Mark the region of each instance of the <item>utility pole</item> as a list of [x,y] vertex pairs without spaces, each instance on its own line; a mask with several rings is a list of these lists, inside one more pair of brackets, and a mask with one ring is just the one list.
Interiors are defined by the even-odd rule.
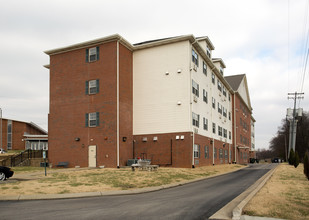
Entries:
[[294,92],[296,93],[288,93],[288,99],[294,99],[294,105],[293,112],[292,114],[291,109],[288,109],[287,112],[287,119],[289,120],[290,124],[289,142],[289,146],[288,157],[288,159],[290,155],[290,151],[292,148],[295,153],[296,132],[297,128],[297,116],[302,116],[302,110],[301,108],[296,110],[296,100],[298,99],[302,99],[304,94],[305,93],[300,93]]

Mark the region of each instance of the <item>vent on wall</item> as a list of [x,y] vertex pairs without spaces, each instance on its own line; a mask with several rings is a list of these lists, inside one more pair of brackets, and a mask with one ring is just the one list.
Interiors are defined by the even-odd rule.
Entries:
[[153,141],[157,141],[158,139],[158,137],[156,135],[154,138],[153,136]]
[[147,137],[143,137],[143,142],[147,142]]

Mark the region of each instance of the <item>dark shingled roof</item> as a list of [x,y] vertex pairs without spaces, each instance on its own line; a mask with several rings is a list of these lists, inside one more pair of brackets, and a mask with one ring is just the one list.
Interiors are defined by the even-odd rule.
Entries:
[[226,76],[224,77],[225,79],[230,85],[234,91],[237,91],[239,87],[241,82],[245,76],[245,74],[242,74],[238,75]]

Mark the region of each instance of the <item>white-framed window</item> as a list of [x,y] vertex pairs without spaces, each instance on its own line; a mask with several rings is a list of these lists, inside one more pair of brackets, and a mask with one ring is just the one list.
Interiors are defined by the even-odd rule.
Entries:
[[222,159],[223,157],[223,149],[219,149],[219,158]]
[[212,82],[215,86],[215,76],[213,72],[212,75]]
[[95,127],[99,126],[99,112],[95,112],[91,113],[86,113],[85,118],[85,123],[86,127]]
[[209,159],[209,146],[205,146],[205,158],[208,159]]
[[229,120],[231,120],[231,112],[229,112]]
[[207,92],[204,88],[203,91],[203,101],[207,103],[208,103],[208,97]]
[[208,45],[206,47],[206,53],[209,58],[211,58],[211,51]]
[[196,64],[197,67],[198,65],[198,55],[194,49],[192,49],[192,61],[195,65]]
[[225,117],[227,117],[227,109],[222,106],[222,110],[224,118]]
[[204,117],[203,118],[203,128],[204,130],[208,130],[208,119]]
[[231,97],[229,93],[228,96],[228,100],[231,101]]
[[218,125],[218,135],[221,136],[222,136],[222,127]]
[[224,69],[221,65],[220,67],[220,72],[223,76],[224,72]]
[[199,158],[200,156],[200,146],[198,144],[194,144],[194,158]]
[[218,87],[217,85],[218,89],[218,90],[222,92],[222,84],[218,78],[217,83]]
[[223,129],[223,137],[226,138],[227,138],[227,130],[225,129]]
[[11,150],[12,148],[12,133],[13,135],[12,128],[13,130],[12,125],[12,120],[8,120],[7,123],[7,150]]
[[86,49],[86,62],[93,62],[99,60],[99,47],[94,47]]
[[222,106],[218,101],[218,111],[221,115],[222,113]]
[[199,115],[194,113],[193,111],[192,114],[192,122],[193,126],[199,127]]
[[203,60],[203,72],[207,77],[207,65]]
[[231,131],[229,131],[229,138],[231,141]]
[[98,79],[96,80],[92,80],[86,81],[86,87],[85,85],[86,90],[86,94],[95,94],[99,92],[99,81]]
[[227,92],[226,94],[226,89],[223,85],[223,94],[226,98]]
[[192,93],[196,95],[198,98],[199,96],[199,86],[193,79],[192,82]]
[[215,135],[216,131],[216,124],[214,123],[212,123],[213,127],[213,132]]
[[215,110],[216,106],[216,102],[215,98],[212,97],[212,106]]

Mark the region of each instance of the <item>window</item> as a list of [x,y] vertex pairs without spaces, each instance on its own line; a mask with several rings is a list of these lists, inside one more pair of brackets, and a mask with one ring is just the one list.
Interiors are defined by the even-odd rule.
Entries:
[[223,137],[226,138],[227,138],[227,130],[225,129],[223,129]]
[[224,70],[222,66],[220,66],[220,72],[223,76],[224,73]]
[[218,90],[222,92],[222,85],[220,81],[219,82],[219,78],[217,81],[218,87],[217,85],[218,89]]
[[193,126],[199,127],[199,115],[192,112],[192,122]]
[[226,117],[227,117],[227,109],[226,109],[223,107],[222,106],[223,112],[223,116]]
[[217,148],[214,148],[214,157],[216,160],[217,156]]
[[231,120],[231,112],[229,112],[229,120]]
[[196,144],[194,144],[194,158],[199,158],[200,156],[200,146]]
[[192,93],[196,95],[198,98],[199,96],[199,86],[193,79],[192,82]]
[[192,62],[197,65],[195,66],[198,66],[198,55],[192,48]]
[[222,113],[222,106],[218,101],[218,111],[221,115]]
[[225,158],[227,161],[228,157],[228,150],[225,150]]
[[206,48],[206,53],[209,58],[211,58],[211,51],[209,47],[207,45]]
[[231,101],[230,94],[228,94],[228,98],[230,102]]
[[209,146],[205,146],[205,158],[207,158],[208,160],[209,156]]
[[205,62],[203,60],[203,72],[207,77],[207,66]]
[[215,98],[212,97],[212,106],[215,110],[215,107],[216,103],[215,105],[216,101]]
[[204,117],[203,118],[203,128],[204,130],[208,130],[208,119]]
[[91,81],[86,81],[86,87],[85,85],[86,91],[85,90],[86,94],[95,94],[99,92],[99,80],[89,80]]
[[226,95],[226,89],[223,85],[223,94],[226,98],[227,93]]
[[12,148],[12,121],[10,120],[8,120],[7,125],[7,150],[11,150]]
[[219,158],[222,159],[223,157],[223,149],[219,149]]
[[95,127],[99,126],[99,112],[95,112],[91,113],[86,113],[85,118],[85,123],[86,127]]
[[222,126],[221,128],[218,124],[218,135],[221,136],[222,136]]
[[203,101],[207,103],[208,103],[208,99],[207,92],[204,88],[203,91]]
[[213,123],[213,132],[215,135],[216,131],[216,125],[217,124]]
[[213,72],[212,75],[212,82],[215,86],[215,76]]
[[231,131],[229,131],[229,138],[231,141]]
[[90,48],[86,49],[86,62],[93,62],[99,60],[99,47],[92,47],[94,48]]

